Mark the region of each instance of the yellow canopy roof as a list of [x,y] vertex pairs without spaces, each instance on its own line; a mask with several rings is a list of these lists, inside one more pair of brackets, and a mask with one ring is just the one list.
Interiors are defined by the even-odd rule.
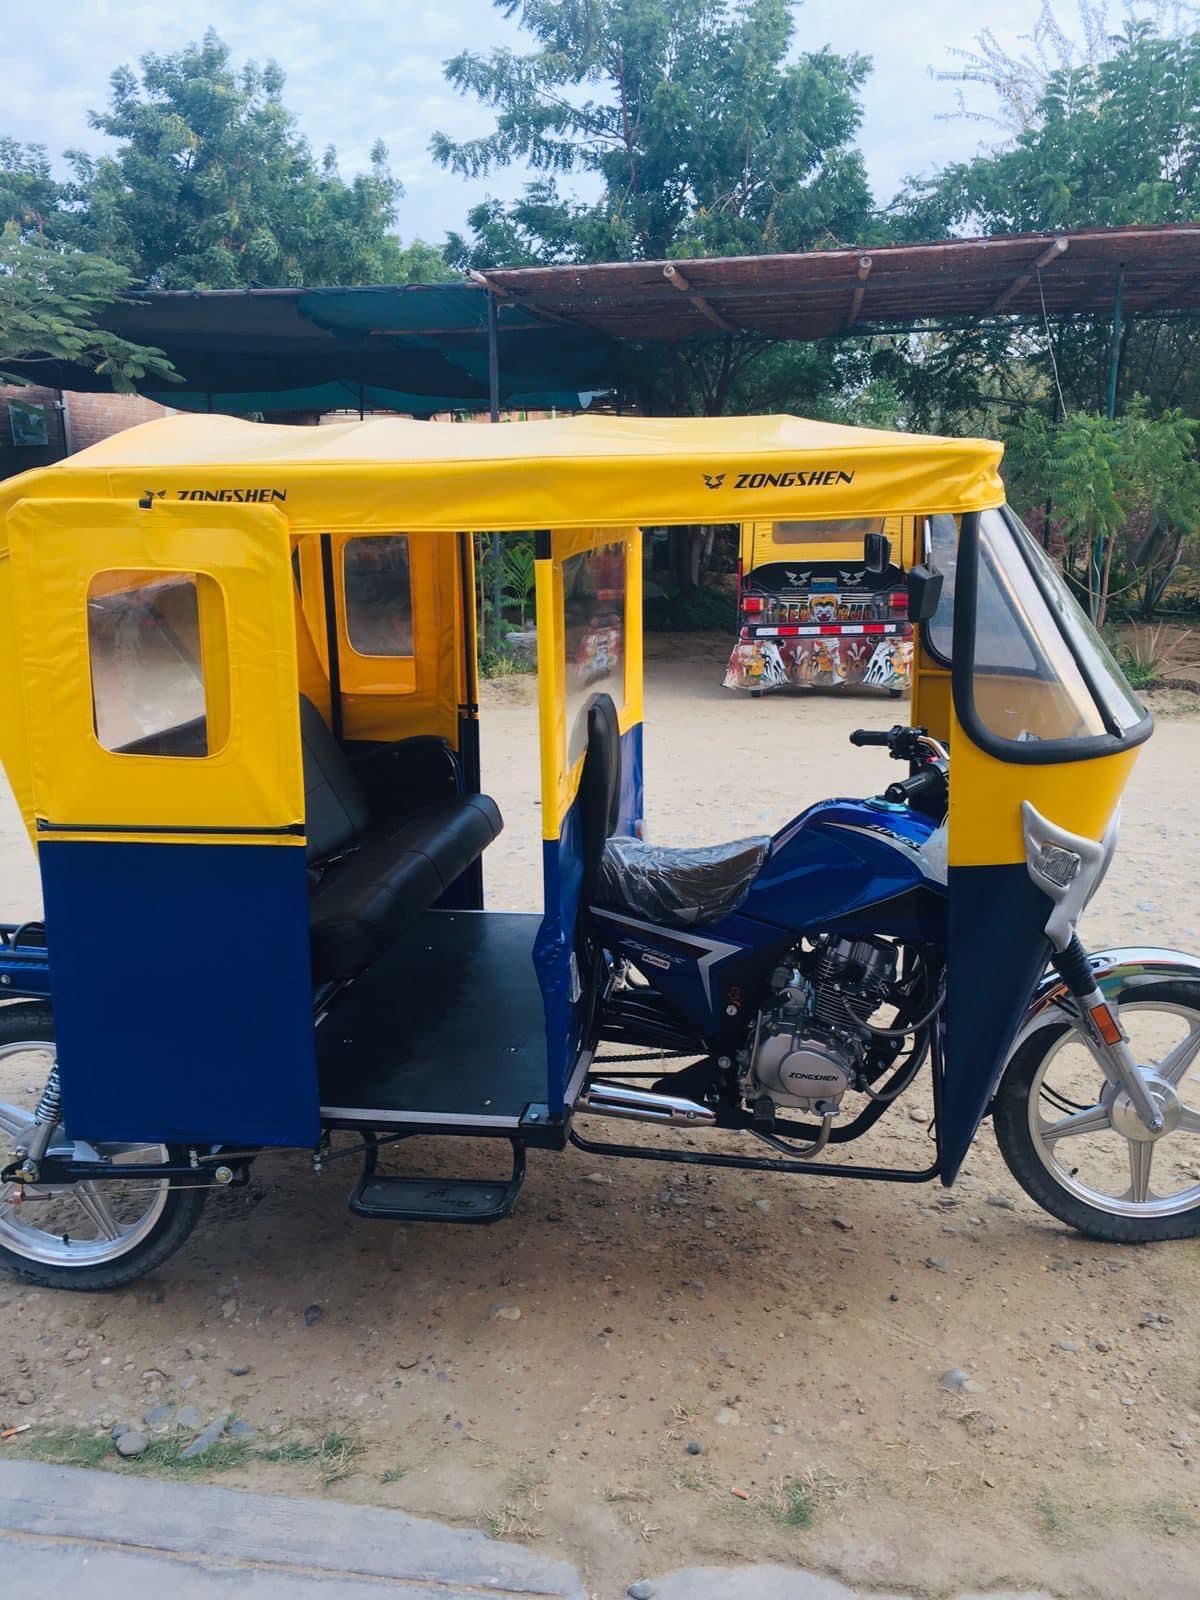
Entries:
[[139,498],[149,494],[173,501],[271,503],[284,510],[293,528],[522,529],[872,516],[898,512],[964,512],[1001,504],[1006,496],[998,471],[1003,446],[995,442],[855,428],[783,415],[727,418],[658,418],[590,416],[497,425],[378,419],[312,427],[260,424],[218,415],[176,415],[123,432],[50,468],[23,475],[0,486],[0,507],[22,498]]

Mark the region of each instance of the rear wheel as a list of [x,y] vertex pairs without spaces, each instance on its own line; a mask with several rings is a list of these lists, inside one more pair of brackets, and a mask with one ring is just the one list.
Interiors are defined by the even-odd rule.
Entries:
[[[128,1178],[61,1185],[0,1185],[0,1265],[14,1275],[42,1286],[94,1291],[122,1287],[161,1265],[186,1239],[199,1216],[205,1195],[204,1189],[172,1187],[167,1180]],[[34,1123],[34,1112],[56,1059],[52,1011],[43,1005],[22,1003],[0,1007],[0,1146],[7,1166],[9,1150],[24,1138]],[[52,1136],[50,1152],[90,1160],[103,1159],[123,1167],[187,1159],[185,1150],[164,1145],[114,1144],[87,1145],[67,1140],[60,1126]]]
[[1038,1029],[1014,1052],[995,1100],[994,1125],[1002,1154],[1018,1184],[1044,1209],[1088,1236],[1111,1242],[1154,1242],[1200,1235],[1200,983],[1188,979],[1154,984],[1128,984],[1119,998],[1121,1022],[1164,1121],[1162,1131],[1152,1134],[1138,1118],[1126,1096],[1109,1085],[1077,1027],[1065,1019]]

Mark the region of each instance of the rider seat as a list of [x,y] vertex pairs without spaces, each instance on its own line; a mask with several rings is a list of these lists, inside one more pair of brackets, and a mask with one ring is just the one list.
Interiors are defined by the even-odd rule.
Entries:
[[636,838],[613,835],[619,820],[621,787],[621,756],[619,728],[615,706],[608,695],[598,695],[588,709],[588,739],[580,787],[585,897],[594,905],[661,926],[685,928],[714,922],[734,911],[744,898],[770,850],[770,836],[760,836],[714,846],[676,849],[648,845]]
[[454,795],[424,806],[399,819],[371,823],[366,794],[316,706],[302,696],[300,710],[309,859],[314,880],[309,899],[310,938],[314,981],[320,983],[348,977],[370,965],[414,918],[431,908],[502,830],[503,822],[495,802],[485,795]]

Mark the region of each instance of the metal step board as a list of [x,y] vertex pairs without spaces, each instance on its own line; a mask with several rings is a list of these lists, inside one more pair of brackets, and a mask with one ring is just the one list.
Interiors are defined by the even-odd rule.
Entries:
[[525,1147],[518,1139],[511,1139],[512,1173],[508,1180],[471,1179],[448,1179],[424,1175],[381,1175],[376,1172],[377,1149],[369,1145],[362,1175],[349,1197],[349,1209],[361,1217],[390,1221],[486,1224],[503,1220],[513,1212],[525,1178]]

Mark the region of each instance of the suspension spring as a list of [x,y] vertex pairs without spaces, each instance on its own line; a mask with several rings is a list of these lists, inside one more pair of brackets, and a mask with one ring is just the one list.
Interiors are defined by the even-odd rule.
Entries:
[[39,1124],[49,1123],[53,1126],[60,1120],[62,1103],[61,1085],[58,1065],[55,1063],[50,1072],[44,1089],[35,1112],[35,1122]]

